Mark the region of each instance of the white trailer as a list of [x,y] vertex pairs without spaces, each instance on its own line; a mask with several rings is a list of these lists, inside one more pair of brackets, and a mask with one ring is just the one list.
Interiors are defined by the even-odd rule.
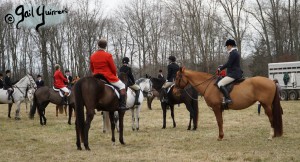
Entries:
[[289,62],[273,63],[269,63],[268,65],[268,69],[269,79],[277,79],[282,89],[282,91],[281,96],[282,100],[296,100],[299,98],[300,94],[300,61],[295,61],[297,62]]

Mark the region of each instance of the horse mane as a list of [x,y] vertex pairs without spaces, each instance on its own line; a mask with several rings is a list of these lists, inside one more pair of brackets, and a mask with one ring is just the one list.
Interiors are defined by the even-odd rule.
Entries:
[[140,83],[145,81],[147,79],[145,78],[138,78],[140,79],[136,80],[136,84],[140,84]]

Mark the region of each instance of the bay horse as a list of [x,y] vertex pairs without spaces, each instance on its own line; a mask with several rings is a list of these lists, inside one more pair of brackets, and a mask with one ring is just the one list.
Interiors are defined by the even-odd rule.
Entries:
[[[85,77],[81,79],[73,86],[74,88],[76,111],[76,122],[75,120],[76,128],[76,140],[77,150],[82,150],[81,146],[81,142],[83,142],[86,150],[90,150],[88,141],[88,137],[90,126],[95,114],[95,108],[99,111],[109,111],[109,115],[111,123],[112,141],[114,145],[115,141],[115,137],[114,132],[115,128],[114,117],[114,112],[118,110],[119,118],[119,140],[121,144],[125,144],[123,138],[123,121],[125,112],[124,110],[120,110],[119,105],[119,99],[112,88],[105,85],[105,79],[103,75],[98,75],[97,78],[93,76]],[[126,86],[127,82],[127,74],[123,73],[120,73],[119,77]],[[84,106],[86,109],[86,121],[84,115]]]
[[[282,109],[280,103],[279,95],[277,87],[273,81],[267,78],[258,76],[256,77],[249,78],[238,84],[234,86],[230,94],[230,96],[233,101],[234,102],[227,107],[230,109],[237,110],[244,109],[252,105],[258,100],[264,108],[267,115],[271,124],[271,128],[270,135],[268,139],[270,140],[274,137],[278,137],[282,136],[283,131],[282,120]],[[190,84],[197,89],[204,98],[208,106],[212,108],[216,118],[219,130],[218,140],[222,140],[224,136],[223,127],[223,121],[221,103],[222,105],[222,96],[223,96],[216,85],[214,85],[216,77],[210,74],[202,72],[198,72],[186,69],[184,67],[180,67],[180,69],[177,73],[175,84],[176,84],[176,87],[183,88]]]
[[[35,82],[31,75],[28,74],[26,75],[16,83],[13,86],[13,93],[12,95],[14,99],[14,104],[15,102],[16,106],[15,120],[20,120],[20,104],[25,100],[28,89],[35,88],[37,87]],[[8,95],[7,90],[1,89],[0,90],[0,104],[9,104],[8,107],[8,116],[10,119],[10,114],[11,108],[13,103],[12,100],[8,100]]]
[[168,93],[169,103],[162,102],[163,97],[163,93],[161,93],[163,84],[165,83],[165,80],[164,80],[157,78],[151,78],[151,80],[153,84],[153,88],[160,92],[160,97],[161,105],[163,112],[163,125],[162,129],[166,129],[166,117],[167,107],[169,106],[171,111],[171,115],[173,122],[173,127],[176,127],[176,123],[174,117],[174,105],[177,104],[183,103],[185,104],[187,109],[190,113],[190,119],[188,127],[188,130],[191,130],[191,123],[193,120],[193,130],[196,130],[198,125],[198,92],[192,87],[188,87],[183,90],[179,90],[173,86],[170,90],[171,93]]
[[[46,125],[47,121],[46,117],[45,116],[45,110],[48,105],[50,102],[57,105],[55,106],[57,107],[61,107],[63,106],[62,102],[62,98],[59,93],[52,88],[53,87],[44,86],[39,88],[35,91],[33,100],[33,104],[30,111],[29,116],[30,119],[34,119],[33,118],[37,108],[40,118],[40,124],[42,125]],[[71,93],[68,97],[69,115],[68,124],[71,124],[71,118],[73,109],[75,109],[74,92],[75,91],[71,90]]]

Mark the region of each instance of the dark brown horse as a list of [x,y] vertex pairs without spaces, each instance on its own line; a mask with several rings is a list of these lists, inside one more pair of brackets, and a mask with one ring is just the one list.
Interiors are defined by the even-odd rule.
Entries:
[[[47,86],[43,86],[43,87],[38,88],[34,94],[33,103],[32,108],[31,108],[29,117],[32,119],[33,119],[36,109],[37,107],[40,118],[40,124],[42,125],[46,125],[47,120],[45,116],[45,109],[50,102],[57,105],[57,107],[61,107],[63,106],[62,102],[62,98],[59,94],[58,92],[54,91],[52,87],[51,88]],[[73,109],[75,109],[74,93],[73,89],[72,91],[69,97],[68,96],[69,110],[69,116],[68,123],[71,124],[71,118]]]
[[[187,88],[183,90],[177,91],[175,87],[172,87],[170,90],[171,93],[168,93],[169,103],[161,102],[161,106],[163,111],[163,127],[161,128],[165,129],[166,127],[166,116],[167,108],[169,105],[171,112],[171,116],[173,120],[173,127],[176,127],[176,123],[174,117],[174,105],[177,104],[183,103],[185,104],[187,109],[190,113],[190,119],[188,127],[188,130],[192,129],[191,128],[191,123],[193,120],[193,130],[197,130],[198,120],[198,92],[192,87],[187,87]],[[165,82],[166,81],[161,79],[155,78],[151,78],[151,80],[153,84],[153,88],[160,92],[162,87]],[[160,93],[160,99],[162,102],[163,94],[163,93]]]
[[[90,126],[95,114],[95,108],[99,111],[109,111],[109,115],[111,123],[112,140],[113,144],[115,141],[114,128],[115,130],[114,115],[114,111],[118,111],[119,115],[119,140],[121,144],[125,144],[123,138],[123,122],[125,111],[119,109],[119,99],[111,88],[105,85],[103,81],[98,78],[105,78],[102,76],[96,77],[86,77],[79,80],[74,86],[75,95],[76,115],[76,122],[75,120],[76,128],[76,138],[77,136],[76,144],[78,150],[82,150],[81,146],[81,142],[83,142],[86,150],[90,150],[88,141],[88,137]],[[127,75],[123,73],[118,77],[125,83],[127,83]],[[84,116],[84,106],[86,109],[86,120],[84,121],[85,117]]]
[[153,100],[155,99],[153,98],[160,97],[160,95],[158,91],[154,89],[152,89],[152,95],[151,96],[147,96],[147,103],[148,109],[152,110],[152,105],[151,105]]
[[[282,110],[281,106],[278,92],[277,87],[272,80],[264,77],[252,77],[234,86],[230,96],[234,102],[229,106],[229,109],[239,110],[244,109],[259,101],[264,108],[267,115],[269,119],[271,126],[271,130],[269,138],[270,140],[274,137],[282,136]],[[183,88],[190,84],[194,87],[203,95],[206,102],[208,106],[212,108],[216,117],[219,129],[219,133],[218,140],[222,140],[224,136],[223,128],[222,107],[221,109],[222,99],[222,95],[216,85],[214,85],[215,81],[215,77],[211,74],[189,70],[181,67],[177,73],[176,80],[176,87]]]

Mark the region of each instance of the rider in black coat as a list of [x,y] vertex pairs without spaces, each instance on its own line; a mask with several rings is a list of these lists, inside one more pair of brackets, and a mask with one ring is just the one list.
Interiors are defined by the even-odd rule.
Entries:
[[124,57],[122,60],[123,65],[119,70],[119,72],[122,72],[127,74],[128,78],[128,86],[135,91],[136,94],[135,99],[135,105],[139,105],[142,104],[138,101],[140,93],[140,88],[135,82],[134,76],[133,76],[131,67],[128,66],[129,60],[129,58],[128,57]]
[[13,90],[12,85],[13,87],[11,80],[10,75],[11,77],[11,72],[10,70],[6,70],[6,75],[4,79],[4,90],[5,88],[8,92],[8,100],[11,100],[11,97],[13,100],[12,92],[13,94]]
[[162,92],[164,97],[165,98],[161,101],[164,102],[168,103],[168,99],[167,90],[173,83],[174,85],[175,78],[176,80],[176,75],[179,70],[179,66],[175,63],[176,61],[176,57],[174,56],[170,56],[169,58],[170,64],[168,65],[168,69],[167,80],[165,84],[163,85],[162,90]]
[[243,72],[241,69],[240,64],[240,59],[241,57],[237,49],[236,48],[236,44],[234,40],[230,39],[228,39],[225,44],[226,47],[229,54],[229,57],[227,63],[222,66],[223,67],[218,68],[218,71],[221,71],[226,68],[227,70],[227,75],[218,82],[218,86],[223,94],[225,98],[225,103],[227,104],[231,104],[232,102],[232,101],[228,92],[225,86],[237,79],[238,79],[242,78]]
[[0,89],[3,89],[4,88],[3,75],[4,74],[0,73]]

